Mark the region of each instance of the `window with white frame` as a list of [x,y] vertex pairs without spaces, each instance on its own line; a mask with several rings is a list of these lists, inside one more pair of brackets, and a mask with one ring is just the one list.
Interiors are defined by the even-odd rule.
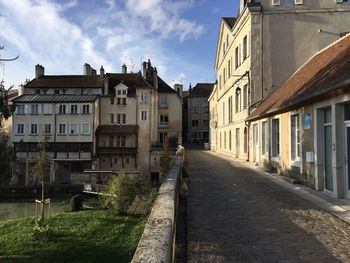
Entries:
[[30,109],[30,113],[33,115],[35,115],[39,114],[39,105],[37,104],[32,104],[30,107],[31,111]]
[[141,111],[141,120],[143,121],[147,121],[148,117],[148,112],[146,111]]
[[238,68],[239,64],[239,56],[238,47],[236,47],[235,50],[235,69]]
[[243,90],[243,110],[247,109],[248,99],[248,89],[247,85],[244,85]]
[[267,121],[263,121],[262,124],[262,130],[261,132],[262,136],[261,140],[262,144],[261,148],[262,150],[262,155],[266,155],[268,151],[268,128]]
[[302,5],[303,4],[303,0],[294,0],[294,4],[297,5]]
[[90,105],[88,104],[83,104],[82,107],[82,114],[90,114]]
[[110,98],[110,104],[113,105],[114,105],[114,98]]
[[243,40],[243,62],[248,56],[248,52],[247,54],[248,46],[247,35],[246,35]]
[[38,133],[38,124],[33,124],[32,122],[30,132],[31,135],[37,135]]
[[71,123],[70,126],[70,132],[68,132],[72,135],[76,135],[79,134],[79,129],[78,131],[79,127],[78,129],[79,126],[78,123]]
[[66,114],[66,105],[62,104],[60,105],[59,106],[59,114]]
[[124,135],[117,135],[117,142],[116,140],[117,144],[117,147],[126,147],[126,136]]
[[169,120],[168,119],[168,115],[166,114],[161,114],[160,117],[160,126],[164,126],[168,125]]
[[88,135],[86,134],[90,134],[90,123],[82,123],[81,128],[81,134]]
[[300,115],[298,114],[294,115],[291,115],[290,123],[291,133],[291,160],[294,161],[298,161],[300,158]]
[[164,108],[168,107],[168,104],[167,95],[161,95],[160,98],[160,107]]
[[160,132],[159,135],[159,142],[162,144],[166,142],[168,137],[168,133],[166,132]]
[[24,124],[17,124],[17,127],[16,134],[21,135],[25,134],[24,133]]
[[71,112],[69,113],[74,114],[78,114],[78,105],[76,104],[72,104],[71,107]]
[[122,114],[118,113],[117,116],[117,124],[126,124],[126,114]]
[[280,5],[280,0],[272,0],[272,5],[276,5],[274,6]]
[[16,106],[16,114],[21,115],[25,114],[25,105],[21,104],[20,104]]
[[279,157],[280,153],[280,124],[279,119],[273,119],[272,122],[271,126],[272,126],[271,140],[272,142],[272,157]]
[[43,104],[43,113],[46,114],[52,114],[53,112],[53,105],[51,104]]
[[140,101],[145,103],[148,102],[148,93],[146,92],[144,92],[140,94]]
[[59,126],[59,134],[62,134],[60,135],[66,134],[66,124],[64,123],[60,123]]
[[47,135],[50,134],[51,134],[52,130],[51,129],[51,124],[49,123],[45,123],[43,127],[43,133]]

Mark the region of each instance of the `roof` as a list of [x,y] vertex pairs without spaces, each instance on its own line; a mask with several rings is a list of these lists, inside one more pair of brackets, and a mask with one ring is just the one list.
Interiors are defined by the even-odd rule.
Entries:
[[189,94],[190,97],[203,97],[208,98],[210,95],[214,87],[215,83],[197,83],[193,88]]
[[97,127],[96,134],[114,134],[131,133],[137,133],[138,131],[138,125],[100,125]]
[[44,75],[30,81],[30,82],[25,85],[26,88],[101,88],[103,85],[103,79],[98,75]]
[[128,97],[132,97],[136,95],[136,89],[151,89],[152,87],[142,76],[140,73],[107,73],[106,75],[108,80],[109,94],[114,94],[115,92],[114,87],[120,84],[121,83],[127,86],[128,88]]
[[38,95],[26,94],[15,98],[13,101],[16,102],[66,102],[94,102],[99,97],[96,95]]
[[257,106],[247,120],[252,120],[274,115],[294,109],[312,102],[318,99],[327,98],[338,95],[347,90],[350,91],[350,35],[347,35],[314,55],[302,66],[281,86]]
[[234,17],[224,17],[222,18],[230,28],[231,29],[233,28],[235,24],[237,19]]
[[158,92],[161,93],[177,93],[174,89],[169,86],[165,81],[158,76]]

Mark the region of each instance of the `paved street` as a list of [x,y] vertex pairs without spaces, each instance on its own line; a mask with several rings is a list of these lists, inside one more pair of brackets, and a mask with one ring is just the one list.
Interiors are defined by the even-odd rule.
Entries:
[[187,262],[350,262],[350,224],[342,221],[327,212],[317,209],[315,205],[287,191],[271,181],[267,176],[245,167],[243,163],[230,161],[225,158],[218,157],[206,151],[192,150],[186,152],[188,160],[188,168],[190,175],[190,194],[187,200]]

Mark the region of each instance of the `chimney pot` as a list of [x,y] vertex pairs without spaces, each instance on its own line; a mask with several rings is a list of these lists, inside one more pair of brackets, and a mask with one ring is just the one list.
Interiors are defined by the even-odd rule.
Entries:
[[101,66],[100,71],[100,77],[103,78],[105,73],[103,66]]
[[127,74],[127,67],[124,63],[122,66],[122,72],[123,74]]

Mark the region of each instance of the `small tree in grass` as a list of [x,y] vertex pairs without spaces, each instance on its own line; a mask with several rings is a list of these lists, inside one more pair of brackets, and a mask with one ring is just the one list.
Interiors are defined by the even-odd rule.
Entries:
[[46,177],[49,172],[50,164],[50,159],[48,155],[46,153],[46,147],[48,142],[48,138],[46,135],[41,142],[39,144],[39,158],[34,161],[33,171],[34,173],[38,178],[41,182],[42,189],[41,198],[41,203],[42,207],[41,214],[41,220],[44,220],[44,201],[45,203],[44,194],[44,182]]

